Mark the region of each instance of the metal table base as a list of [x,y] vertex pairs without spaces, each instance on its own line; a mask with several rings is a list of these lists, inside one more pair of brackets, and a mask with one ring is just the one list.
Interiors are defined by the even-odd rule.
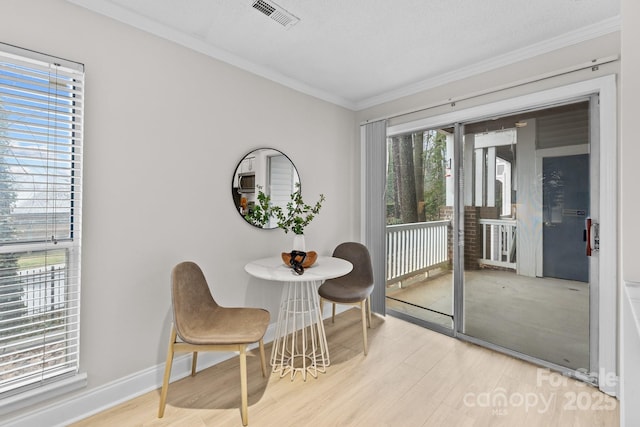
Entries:
[[316,281],[303,281],[299,282],[285,282],[281,300],[271,358],[272,372],[279,373],[281,378],[290,373],[292,382],[299,371],[306,382],[307,373],[317,379],[318,373],[324,373],[330,362],[322,316],[319,305],[319,298],[317,290],[320,283]]

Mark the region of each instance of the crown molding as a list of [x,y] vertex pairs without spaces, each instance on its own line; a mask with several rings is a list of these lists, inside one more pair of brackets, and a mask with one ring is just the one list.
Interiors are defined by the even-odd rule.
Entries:
[[180,45],[231,65],[255,75],[262,77],[284,86],[305,94],[351,110],[355,110],[355,103],[337,95],[318,89],[266,67],[246,60],[225,50],[213,46],[198,38],[186,34],[108,1],[100,0],[65,0],[68,2],[92,11]]
[[65,0],[71,3],[173,42],[246,71],[302,93],[353,111],[358,111],[418,93],[436,87],[512,64],[620,30],[621,16],[617,16],[583,28],[501,55],[487,59],[476,64],[408,85],[369,98],[358,100],[350,100],[332,93],[318,89],[264,66],[246,60],[225,50],[213,46],[196,37],[190,36],[106,0]]
[[505,54],[490,58],[473,65],[413,84],[409,85],[372,97],[355,102],[356,112],[361,110],[440,86],[525,60],[547,53],[615,32],[620,31],[621,16],[617,16],[583,28],[563,34]]

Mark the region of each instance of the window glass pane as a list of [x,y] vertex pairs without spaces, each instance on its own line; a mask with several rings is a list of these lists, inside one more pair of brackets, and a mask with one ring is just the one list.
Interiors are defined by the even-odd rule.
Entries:
[[83,74],[54,64],[22,59],[3,52],[0,45],[0,397],[40,386],[75,373],[78,368],[80,261],[82,95]]
[[451,241],[453,193],[451,166],[453,136],[450,129],[430,129],[388,138],[386,209],[386,305],[389,313],[437,328],[453,331],[453,286]]
[[582,101],[565,105],[503,116],[465,125],[463,146],[465,182],[464,219],[464,334],[502,348],[574,370],[590,371],[590,290],[589,263],[584,240],[585,220],[590,216],[591,202],[589,146],[589,102]]
[[0,241],[5,242],[19,241],[58,240],[71,238],[74,192],[76,161],[75,91],[73,79],[58,75],[56,70],[36,71],[3,62],[0,66],[0,190],[3,202],[7,208],[2,214],[6,225],[12,224],[12,228],[6,227]]
[[0,393],[17,387],[40,382],[56,374],[73,371],[77,362],[77,323],[74,319],[78,302],[79,293],[67,285],[68,266],[66,250],[45,251],[1,254],[0,289],[0,348],[4,349],[0,357]]

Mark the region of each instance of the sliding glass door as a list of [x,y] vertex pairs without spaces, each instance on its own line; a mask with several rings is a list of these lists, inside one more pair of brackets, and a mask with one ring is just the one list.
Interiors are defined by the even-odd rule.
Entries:
[[570,370],[590,371],[592,366],[590,317],[591,307],[590,283],[598,279],[589,272],[595,268],[587,255],[590,214],[599,201],[591,190],[592,166],[598,162],[591,149],[591,102],[585,98],[562,105],[508,114],[498,117],[393,135],[387,140],[386,237],[386,308],[390,314],[529,359]]
[[435,329],[453,334],[453,260],[452,256],[453,198],[454,190],[450,155],[453,151],[453,138],[452,127],[422,130],[388,138],[387,150],[386,227],[386,305],[388,312],[417,323],[424,323]]
[[[488,104],[458,110],[453,104],[448,112],[407,122],[395,117],[387,122],[387,140],[386,239],[371,246],[380,253],[376,264],[385,265],[386,272],[385,301],[388,313],[580,378],[611,394],[616,392],[616,345],[617,221],[616,82],[614,76],[605,76]],[[427,160],[427,146],[443,137],[438,163],[440,189],[438,216],[407,220],[402,216],[406,209],[395,210],[408,194],[399,176],[412,175],[417,212],[429,205],[427,178],[431,166]],[[418,230],[442,222],[447,226],[445,246],[440,239],[424,238]],[[446,260],[441,263],[423,260],[428,256],[437,255],[446,246]],[[365,192],[381,202],[382,183],[376,193]],[[421,175],[415,174],[417,160],[422,158]],[[425,186],[421,190],[415,185],[416,175]],[[384,147],[376,145],[378,156],[383,155]],[[404,165],[412,152],[411,168]],[[380,225],[373,232],[382,234]],[[376,163],[380,171],[384,161]]]
[[592,159],[590,152],[590,101],[585,101],[465,124],[460,148],[464,172],[462,184],[464,250],[461,303],[463,320],[459,333],[506,350],[573,370],[590,371],[590,266],[587,243],[592,206],[597,204],[590,185]]

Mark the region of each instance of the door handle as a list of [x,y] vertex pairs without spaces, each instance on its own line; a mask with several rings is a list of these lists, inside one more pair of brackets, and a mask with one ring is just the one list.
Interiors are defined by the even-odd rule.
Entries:
[[593,251],[599,251],[599,223],[595,222],[591,218],[587,218],[585,222],[586,230],[585,229],[586,252],[586,256],[591,256]]
[[591,237],[591,228],[592,222],[591,218],[587,218],[585,221],[584,240],[586,243],[586,256],[591,256],[592,254]]

